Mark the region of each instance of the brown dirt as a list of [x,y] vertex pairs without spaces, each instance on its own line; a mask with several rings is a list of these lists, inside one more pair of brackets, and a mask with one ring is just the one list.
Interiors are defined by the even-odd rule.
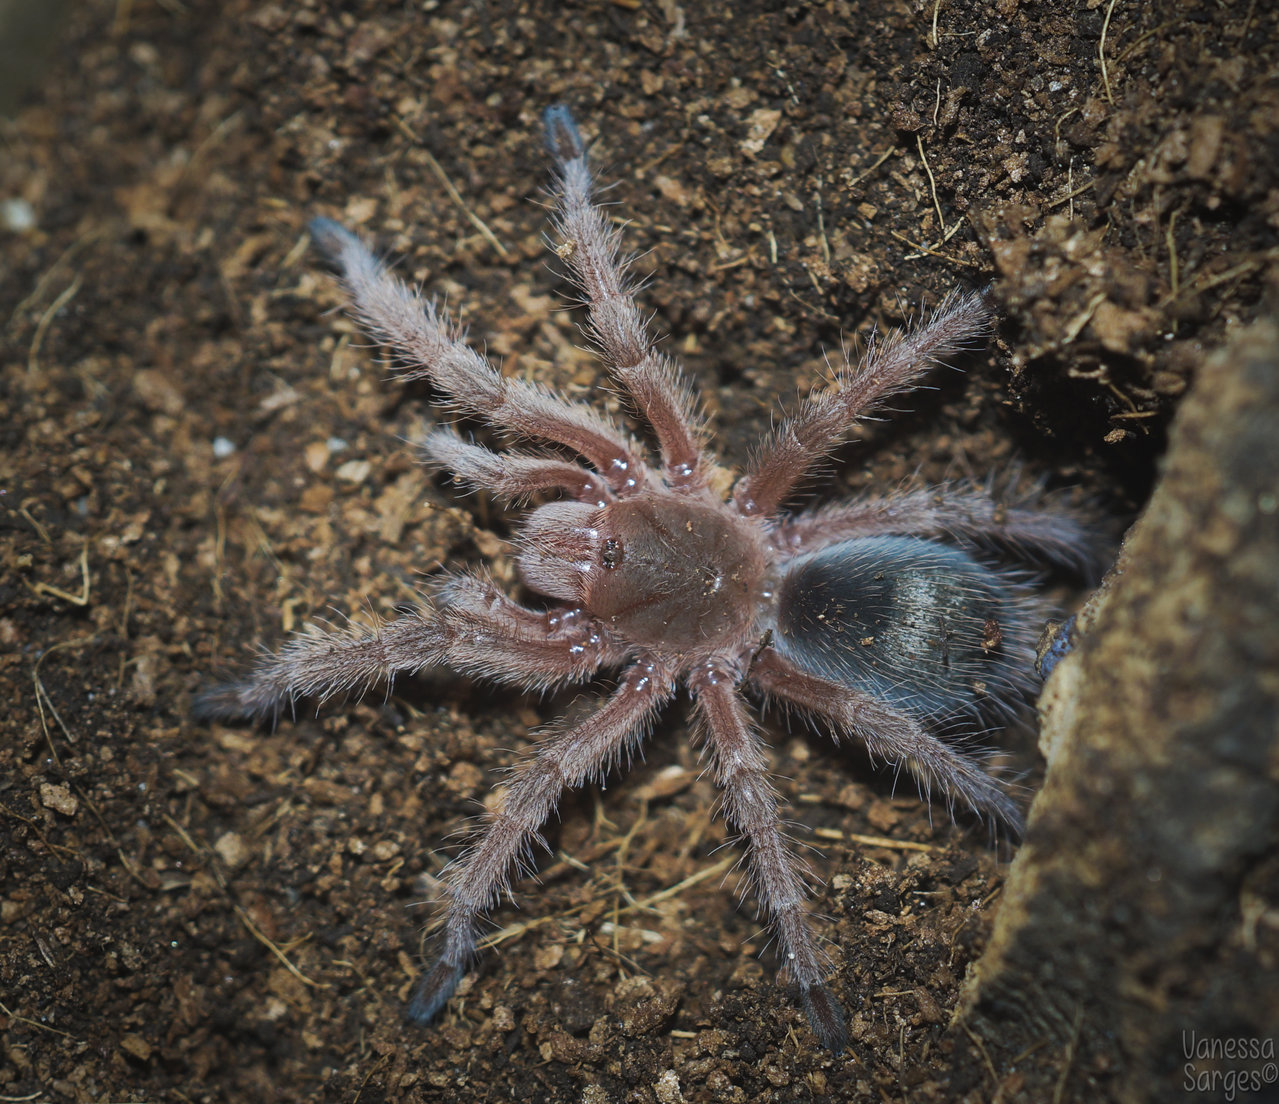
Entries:
[[[820,4],[792,16],[756,4],[481,4],[245,5],[81,5],[40,81],[4,128],[0,196],[29,202],[36,226],[4,234],[0,294],[0,683],[4,690],[0,1097],[37,1100],[729,1100],[986,1099],[997,1081],[946,1023],[1000,893],[1000,867],[981,833],[955,825],[822,741],[774,729],[784,792],[823,849],[824,912],[855,1037],[844,1056],[821,1053],[772,975],[757,927],[716,871],[723,834],[676,709],[625,782],[567,801],[542,881],[496,917],[504,935],[437,1028],[405,1027],[399,1009],[418,965],[418,916],[449,851],[445,841],[556,705],[439,677],[267,732],[196,726],[187,718],[193,692],[310,617],[405,603],[424,573],[490,556],[512,578],[501,516],[461,509],[450,489],[415,467],[401,442],[428,411],[425,394],[391,386],[346,322],[301,230],[315,212],[361,228],[457,305],[503,365],[597,399],[598,366],[581,351],[541,244],[539,111],[567,101],[591,136],[649,283],[642,299],[708,400],[727,465],[740,465],[777,405],[822,377],[824,350],[958,283],[993,283],[1004,317],[991,351],[891,423],[874,423],[827,490],[1021,461],[1129,517],[1147,495],[1168,416],[1206,350],[1275,303],[1279,286],[1279,14],[1264,4],[1183,3],[1171,14],[1130,6]],[[1062,1099],[1104,1097],[1113,1070],[1075,1068]]]

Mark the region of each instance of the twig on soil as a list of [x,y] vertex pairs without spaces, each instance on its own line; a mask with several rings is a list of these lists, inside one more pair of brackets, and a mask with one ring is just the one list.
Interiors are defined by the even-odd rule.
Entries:
[[822,180],[819,174],[815,179],[816,188],[815,201],[818,235],[822,250],[823,260],[826,264],[830,263],[832,252],[826,232],[822,204]]
[[78,273],[67,288],[54,300],[43,314],[37,324],[28,353],[27,369],[30,376],[34,376],[38,373],[40,348],[56,314],[77,294],[81,284],[81,277]]
[[42,582],[33,584],[24,579],[24,584],[36,595],[48,594],[62,599],[82,608],[88,605],[90,590],[90,579],[87,558],[87,542],[80,555],[80,564],[82,576],[82,586],[80,595],[76,595],[54,585]]
[[[31,1027],[56,1035],[71,1039],[79,1038],[71,1033],[56,1029],[38,1021],[15,1013],[0,1001],[0,1012],[14,1022],[22,1023]],[[30,1098],[15,1098],[24,1100]]]
[[1098,307],[1105,301],[1107,296],[1105,291],[1099,291],[1088,301],[1083,310],[1070,322],[1063,329],[1062,339],[1057,343],[1057,348],[1064,348],[1073,343],[1092,318]]
[[[890,235],[922,254],[927,254],[960,266],[974,268],[980,268],[978,264],[940,252],[928,246],[912,240],[894,230],[889,230]],[[907,257],[902,260],[912,259]]]
[[43,846],[55,853],[62,852],[68,857],[79,858],[79,854],[72,849],[52,842],[47,839],[36,822],[0,803],[0,812],[13,818],[27,825],[35,834]]
[[865,179],[872,173],[897,151],[897,148],[891,146],[876,158],[873,163],[850,181],[845,187],[850,189]]
[[146,882],[135,869],[133,864],[124,853],[112,830],[96,805],[86,793],[78,787],[73,787],[77,798],[84,803],[96,819],[104,834],[114,849],[127,875],[140,885],[149,890],[154,888]]
[[921,136],[917,134],[916,139],[920,157],[929,179],[931,196],[938,219],[938,228],[940,233],[946,237],[946,224],[937,193],[935,178],[928,161]]
[[1176,294],[1169,293],[1159,304],[1161,308],[1165,307],[1176,298],[1192,293],[1201,293],[1241,276],[1279,258],[1279,249],[1269,249],[1254,254],[1242,262],[1216,274],[1210,275],[1201,273],[1182,286]]
[[388,1054],[383,1054],[374,1064],[361,1083],[353,1099],[352,1104],[357,1104],[365,1088],[373,1077],[383,1065],[390,1061],[391,1056]]
[[1109,78],[1105,53],[1106,42],[1112,14],[1118,0],[1110,0],[1103,23],[1099,41],[1098,54],[1101,74],[1108,103],[1114,105],[1114,99]]
[[989,1054],[983,1042],[971,1029],[966,1022],[961,1021],[960,1025],[975,1047],[980,1055],[984,1065],[992,1080],[993,1085],[997,1088],[999,1084],[999,1078]]
[[1166,231],[1166,242],[1169,253],[1169,294],[1174,297],[1178,294],[1179,286],[1179,266],[1174,229],[1177,218],[1185,210],[1187,205],[1183,205],[1173,210],[1170,214]]
[[894,850],[903,850],[923,852],[931,852],[940,849],[935,845],[907,840],[896,840],[891,838],[843,832],[837,829],[815,829],[813,833],[816,837],[833,841],[857,843],[863,846]]
[[1256,5],[1256,0],[1250,0],[1249,4],[1237,41],[1241,44],[1246,37],[1255,13]]
[[1053,1093],[1052,1104],[1060,1104],[1064,1096],[1067,1079],[1074,1062],[1083,1020],[1083,1009],[1081,1005],[1076,1009],[1071,1035],[1065,1052],[1062,1069]]
[[497,238],[490,229],[468,205],[451,181],[440,164],[421,142],[404,120],[397,116],[395,120],[396,124],[409,139],[418,147],[449,196],[483,237],[504,258],[509,256],[508,251]]
[[59,642],[40,653],[33,668],[33,681],[38,712],[40,716],[43,732],[55,763],[60,766],[60,760],[53,742],[45,714],[45,704],[69,743],[76,744],[76,738],[62,718],[44,686],[40,676],[40,668],[45,659],[52,653],[88,645],[96,641],[96,633],[88,636]]
[[[211,873],[226,897],[236,915],[253,937],[269,950],[291,975],[306,985],[318,989],[332,988],[329,983],[316,981],[310,978],[291,962],[284,950],[267,936],[257,925],[242,906],[235,900],[225,876],[219,866],[210,847],[197,843],[187,830],[166,812],[161,814],[163,818],[192,852],[206,859]],[[293,947],[309,938],[309,934],[301,940],[295,941]]]
[[[1044,205],[1044,211],[1053,209],[1068,201],[1072,201],[1074,197],[1083,193],[1091,189],[1095,186],[1095,182],[1091,179],[1078,187],[1069,189],[1066,194],[1062,195],[1051,200]],[[1073,174],[1073,165],[1071,170]]]
[[70,244],[41,276],[30,293],[13,308],[6,323],[6,328],[11,327],[26,308],[40,299],[49,285],[61,270],[62,266],[71,260],[77,252],[93,242],[105,232],[103,227],[97,226],[83,233]]
[[[713,876],[729,872],[739,861],[737,857],[729,856],[714,866],[700,871],[676,884],[615,911],[614,918],[650,908],[654,905],[675,896],[696,884]],[[509,925],[493,933],[479,944],[483,951],[522,936],[528,932],[582,912],[615,890],[611,886],[606,893],[556,914]]]

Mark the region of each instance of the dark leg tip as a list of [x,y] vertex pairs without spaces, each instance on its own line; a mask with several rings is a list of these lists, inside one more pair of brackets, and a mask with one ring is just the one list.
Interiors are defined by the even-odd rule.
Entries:
[[404,1013],[406,1020],[421,1025],[426,1025],[436,1017],[454,993],[465,972],[464,968],[441,959],[418,982]]
[[562,164],[566,162],[582,158],[585,154],[585,147],[569,108],[561,104],[555,104],[546,109],[543,116],[547,146],[552,156]]
[[842,1051],[849,1042],[844,1009],[824,985],[801,989],[801,1001],[812,1029],[822,1046],[836,1054]]
[[357,237],[339,223],[326,217],[314,217],[307,224],[307,230],[317,247],[329,262],[341,268],[341,259],[346,249],[351,246],[361,246]]
[[[215,686],[196,695],[191,708],[192,717],[198,724],[217,723],[233,724],[246,722],[265,725],[273,729],[280,718],[282,703],[279,698],[263,692],[252,680],[243,680]],[[292,699],[287,699],[291,708]]]
[[242,699],[242,684],[237,682],[218,685],[199,693],[192,702],[191,712],[193,719],[200,723],[243,721],[250,715],[250,711],[246,709]]

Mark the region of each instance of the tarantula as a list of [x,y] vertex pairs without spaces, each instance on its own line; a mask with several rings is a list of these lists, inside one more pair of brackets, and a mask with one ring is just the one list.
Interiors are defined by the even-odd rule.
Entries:
[[726,814],[745,841],[753,890],[777,937],[781,959],[820,1042],[837,1051],[847,1042],[843,1008],[826,986],[827,962],[814,935],[805,903],[810,872],[787,838],[746,693],[796,709],[948,797],[1016,829],[1018,806],[956,740],[1013,711],[1031,692],[1033,644],[1042,610],[1033,563],[1080,568],[1089,558],[1084,517],[1029,490],[997,497],[994,483],[906,489],[792,515],[783,509],[797,487],[876,403],[915,386],[926,371],[985,331],[991,315],[983,293],[953,294],[915,331],[874,342],[858,367],[846,361],[831,386],[813,394],[772,433],[726,499],[712,488],[713,459],[688,388],[645,330],[619,250],[619,237],[596,205],[583,142],[568,110],[557,105],[545,113],[547,144],[556,165],[556,254],[568,262],[589,314],[588,334],[657,443],[657,463],[608,418],[536,384],[506,377],[464,343],[447,316],[389,274],[353,233],[322,217],[309,224],[312,236],[339,270],[357,314],[375,338],[395,351],[401,378],[429,380],[449,409],[506,434],[555,446],[553,450],[495,452],[437,427],[420,444],[424,460],[508,504],[537,500],[517,530],[518,568],[535,605],[517,603],[481,572],[451,575],[421,608],[371,629],[302,632],[242,679],[201,696],[196,711],[203,719],[274,718],[299,697],[325,699],[436,665],[540,692],[591,679],[603,668],[621,668],[618,684],[581,722],[552,724],[515,772],[499,808],[487,814],[470,847],[450,868],[439,958],[417,985],[406,1015],[426,1023],[444,1007],[476,954],[480,921],[532,862],[533,845],[564,790],[597,779],[630,756],[679,685],[687,687]]

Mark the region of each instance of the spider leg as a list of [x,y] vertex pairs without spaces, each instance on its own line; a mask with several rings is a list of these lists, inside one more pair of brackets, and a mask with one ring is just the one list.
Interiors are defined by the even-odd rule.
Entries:
[[714,766],[715,780],[723,791],[726,818],[741,831],[747,842],[751,879],[758,901],[776,932],[784,968],[799,987],[801,999],[812,1028],[823,1045],[837,1052],[848,1043],[843,1009],[823,983],[830,967],[815,938],[806,906],[806,883],[812,874],[789,845],[781,826],[778,797],[768,778],[762,743],[733,681],[721,672],[708,672],[690,681],[705,728]]
[[800,555],[852,539],[888,534],[941,538],[1003,550],[1025,561],[1049,563],[1091,578],[1099,566],[1097,532],[1085,513],[1056,502],[1046,510],[1039,495],[1023,495],[1015,502],[1001,502],[990,491],[975,485],[953,484],[938,487],[920,488],[846,504],[841,504],[799,515],[778,525],[773,538],[776,546],[791,555]]
[[433,967],[419,980],[405,1014],[408,1019],[422,1023],[430,1021],[450,998],[476,952],[479,917],[497,905],[503,893],[509,894],[513,870],[531,866],[531,853],[539,828],[554,810],[564,788],[577,788],[593,777],[602,779],[612,764],[635,749],[655,713],[672,696],[673,680],[668,672],[639,662],[625,671],[617,689],[599,708],[580,723],[553,730],[517,770],[498,811],[489,813],[472,848],[458,862],[446,883],[447,903],[441,952]]
[[924,325],[912,331],[895,333],[881,342],[873,342],[858,368],[846,363],[833,388],[816,391],[773,434],[734,489],[734,501],[741,512],[749,516],[773,516],[799,483],[840,441],[856,419],[886,397],[912,387],[929,370],[949,355],[965,348],[989,325],[990,313],[984,293],[950,294]]
[[990,816],[1020,835],[1022,816],[1013,799],[971,758],[928,730],[915,717],[868,694],[801,671],[769,647],[758,652],[750,673],[750,682],[770,696],[797,707],[828,722],[837,738],[850,735],[861,741],[871,756],[908,768],[927,794],[935,785],[952,802],[959,800],[980,814]]
[[491,579],[483,575],[466,575],[453,578],[436,595],[439,632],[443,639],[441,663],[464,674],[515,684],[529,691],[546,691],[566,683],[586,681],[603,666],[618,665],[626,659],[627,651],[617,646],[583,610],[562,605],[545,611],[529,610],[507,596]]
[[489,362],[464,343],[448,315],[395,278],[373,256],[357,236],[330,219],[315,218],[307,226],[316,243],[340,271],[357,316],[376,339],[392,347],[403,360],[397,371],[406,379],[427,379],[444,393],[453,408],[521,436],[551,441],[568,447],[590,462],[614,490],[636,488],[643,480],[644,465],[635,459],[635,450],[624,433],[588,407],[569,403],[538,384],[502,376]]
[[592,202],[593,183],[584,144],[568,109],[559,104],[545,111],[547,142],[558,168],[555,227],[561,244],[554,251],[567,260],[589,310],[589,335],[594,339],[613,373],[654,431],[660,449],[666,481],[671,487],[690,490],[704,488],[709,465],[703,456],[691,394],[681,381],[674,363],[655,349],[634,301],[633,284],[626,274],[627,264],[619,257],[619,232],[609,226],[600,208]]
[[525,609],[499,591],[492,581],[476,576],[454,578],[441,590],[435,608],[424,608],[391,621],[333,632],[312,628],[295,636],[277,653],[266,655],[244,679],[217,687],[197,697],[194,713],[199,720],[273,719],[300,697],[314,697],[322,701],[351,690],[361,694],[377,682],[391,682],[396,675],[445,664],[459,671],[539,689],[590,677],[602,663],[615,659],[613,647],[579,610],[562,609],[540,612]]
[[451,429],[441,428],[432,431],[421,442],[420,448],[424,458],[430,463],[452,472],[458,480],[486,490],[506,504],[521,502],[539,491],[559,490],[578,501],[603,507],[614,498],[606,483],[594,472],[576,463],[553,457],[514,452],[497,453],[465,441]]

